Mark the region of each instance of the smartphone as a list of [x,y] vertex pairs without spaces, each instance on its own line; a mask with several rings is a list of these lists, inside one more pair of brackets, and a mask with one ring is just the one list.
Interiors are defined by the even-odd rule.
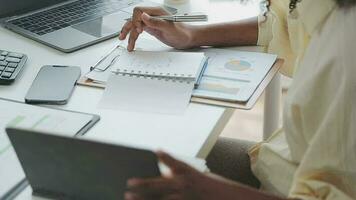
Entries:
[[80,77],[81,73],[81,69],[79,67],[71,66],[47,65],[41,68],[27,93],[25,98],[25,102],[31,104],[50,104],[63,105],[67,103],[73,91],[77,81]]

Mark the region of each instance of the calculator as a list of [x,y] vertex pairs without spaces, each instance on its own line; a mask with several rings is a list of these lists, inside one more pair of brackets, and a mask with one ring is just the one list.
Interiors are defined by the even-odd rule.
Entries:
[[6,85],[10,84],[15,81],[18,76],[24,67],[25,64],[27,60],[27,56],[25,54],[13,52],[2,50],[0,50],[0,85]]

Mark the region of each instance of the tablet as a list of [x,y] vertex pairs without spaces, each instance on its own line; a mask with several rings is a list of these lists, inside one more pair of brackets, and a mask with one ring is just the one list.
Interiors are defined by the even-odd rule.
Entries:
[[6,126],[12,126],[24,128],[29,128],[37,130],[48,131],[52,133],[70,136],[71,137],[78,137],[83,135],[100,120],[100,116],[91,114],[46,107],[35,106],[12,100],[4,99],[0,97],[0,176],[0,200],[8,200],[12,199],[26,187],[28,186],[28,182],[26,181],[24,172],[8,137],[5,131]]
[[61,136],[43,132],[35,132],[30,130],[11,128],[7,128],[6,131],[24,170],[26,177],[32,188],[34,195],[50,198],[59,199],[79,199],[98,200],[96,199],[117,200],[123,199],[126,188],[127,179],[134,178],[151,178],[160,176],[160,172],[158,166],[158,160],[155,154],[150,151],[110,144],[91,141],[86,139]]

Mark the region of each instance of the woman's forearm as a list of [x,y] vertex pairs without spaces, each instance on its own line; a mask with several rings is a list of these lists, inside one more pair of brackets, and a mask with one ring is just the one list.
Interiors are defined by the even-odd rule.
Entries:
[[249,18],[249,19],[232,22],[197,26],[192,29],[192,46],[196,47],[203,46],[241,46],[256,45],[258,38],[258,22],[257,17]]

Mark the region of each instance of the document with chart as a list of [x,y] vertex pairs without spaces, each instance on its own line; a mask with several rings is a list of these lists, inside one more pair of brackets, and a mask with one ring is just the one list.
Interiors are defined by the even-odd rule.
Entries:
[[25,175],[18,160],[15,152],[11,145],[11,144],[5,131],[5,128],[9,126],[48,132],[62,135],[73,136],[80,132],[85,127],[89,125],[94,120],[93,115],[89,114],[78,113],[52,109],[29,105],[8,100],[0,99],[0,178],[0,199],[3,199],[5,195],[8,195],[10,190],[13,190],[16,185],[24,181]]
[[277,59],[276,55],[252,52],[246,52],[211,48],[204,50],[205,56],[209,58],[209,62],[201,83],[197,90],[194,91],[193,95],[197,97],[203,97],[221,100],[247,102],[254,92],[267,74]]

